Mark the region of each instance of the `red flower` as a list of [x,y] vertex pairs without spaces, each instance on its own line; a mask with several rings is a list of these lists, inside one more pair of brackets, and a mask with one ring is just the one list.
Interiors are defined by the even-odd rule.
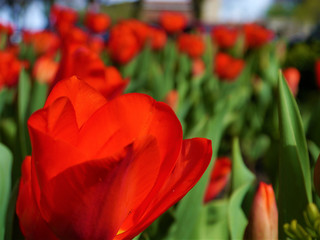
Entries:
[[172,91],[169,91],[165,98],[164,102],[170,106],[175,112],[177,109],[179,98],[179,96],[178,91],[174,90],[170,90]]
[[59,33],[63,35],[68,32],[70,28],[72,28],[77,20],[78,16],[77,12],[73,9],[58,5],[53,5],[50,11],[50,21],[55,27]]
[[237,40],[239,33],[238,35],[238,30],[231,28],[230,28],[223,26],[217,26],[212,29],[211,35],[214,42],[221,48],[230,48],[234,46]]
[[34,65],[33,70],[33,75],[35,79],[39,82],[44,83],[52,83],[56,75],[58,68],[59,64],[58,63],[54,61],[53,57],[49,55],[45,55],[37,59]]
[[155,50],[161,50],[165,45],[167,41],[167,37],[166,33],[162,30],[157,28],[151,27],[149,29],[149,37],[151,44],[152,49]]
[[298,88],[300,80],[300,73],[297,68],[291,67],[283,70],[283,74],[294,96],[296,96],[297,92],[298,92]]
[[122,25],[121,24],[116,26],[111,30],[110,37],[108,44],[108,51],[112,60],[116,62],[121,64],[125,64],[131,60],[140,50],[140,43],[138,39],[134,33],[128,26]]
[[43,31],[37,32],[31,33],[33,32],[24,32],[23,37],[24,42],[31,45],[37,55],[47,54],[54,53],[59,49],[60,45],[60,40],[58,36],[54,33],[49,31]]
[[96,36],[95,38],[95,36],[91,36],[89,39],[87,44],[90,49],[98,54],[99,54],[104,50],[105,46],[104,40],[101,38]]
[[226,185],[228,183],[231,171],[231,164],[232,166],[231,160],[227,157],[221,157],[217,159],[216,159],[213,170],[211,173],[210,181],[206,191],[206,193],[204,201],[205,203],[210,201],[216,197],[222,190]]
[[320,60],[319,58],[316,62],[315,66],[316,80],[318,82],[316,82],[319,89],[320,89]]
[[218,76],[220,78],[225,80],[230,81],[234,80],[241,72],[245,64],[243,60],[239,59],[232,58],[230,55],[223,53],[218,53],[215,58],[215,67],[214,65],[215,72]]
[[111,21],[109,16],[107,14],[101,13],[97,13],[90,11],[89,10],[86,14],[85,19],[85,24],[89,30],[90,29],[92,32],[97,33],[102,33],[106,31],[109,26]]
[[17,203],[17,212],[22,230],[27,239],[46,239],[53,235],[58,239],[131,239],[142,231],[171,206],[183,197],[197,182],[209,164],[212,152],[210,140],[199,138],[182,140],[182,128],[179,121],[170,107],[146,95],[137,93],[122,95],[109,101],[84,82],[74,77],[59,82],[51,92],[44,107],[30,117],[28,124],[32,145],[32,157],[25,160],[23,164],[22,175]]
[[173,33],[181,32],[186,26],[187,25],[187,21],[186,17],[182,14],[177,12],[162,12],[160,15],[159,22],[160,24],[167,32],[172,34]]
[[177,41],[178,47],[180,51],[187,54],[192,58],[196,58],[201,57],[205,49],[205,45],[203,40],[201,36],[197,35],[189,34],[181,34],[178,39]]
[[64,44],[87,44],[89,37],[87,33],[81,29],[77,27],[71,27],[65,34],[61,35]]
[[196,58],[192,60],[192,75],[195,76],[199,76],[203,74],[205,70],[206,67],[204,61],[200,58]]
[[0,23],[0,34],[5,34],[9,36],[11,36],[12,35],[14,30],[12,25],[8,24],[6,24]]
[[0,51],[0,89],[4,86],[12,87],[16,85],[18,81],[19,75],[22,68],[26,66],[26,62],[19,61],[15,55],[12,52],[8,51]]
[[257,240],[261,240],[278,239],[278,212],[274,192],[272,186],[261,182],[254,198],[251,210],[250,218],[247,230],[247,233],[249,237],[248,239]]
[[75,45],[68,45],[64,48],[63,52],[62,57],[56,78],[54,84],[58,82],[61,79],[68,78],[75,75],[81,80],[86,81],[89,85],[102,93],[106,98],[110,99],[122,93],[122,92],[128,84],[128,80],[123,80],[119,72],[114,68],[110,67],[106,67],[102,61],[97,54],[86,47],[81,45],[73,44]]
[[250,24],[246,24],[243,26],[244,30],[246,46],[250,48],[255,48],[263,46],[265,44],[270,41],[274,37],[274,33],[271,31],[257,24],[252,23]]

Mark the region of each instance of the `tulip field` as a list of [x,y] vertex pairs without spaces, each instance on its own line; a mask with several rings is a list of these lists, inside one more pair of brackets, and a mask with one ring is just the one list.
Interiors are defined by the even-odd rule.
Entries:
[[132,239],[136,240],[241,239],[266,240],[286,239],[309,240],[320,239],[320,47],[320,42],[292,44],[278,33],[256,23],[206,26],[192,22],[179,12],[161,12],[157,21],[148,23],[135,19],[114,21],[107,14],[91,9],[81,12],[59,5],[52,5],[49,15],[49,24],[46,29],[34,32],[21,29],[9,24],[0,23],[0,240],[47,240],[55,239],[110,240]]

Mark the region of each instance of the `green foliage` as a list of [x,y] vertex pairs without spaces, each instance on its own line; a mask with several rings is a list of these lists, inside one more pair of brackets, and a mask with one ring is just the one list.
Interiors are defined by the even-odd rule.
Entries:
[[[279,77],[278,95],[279,93],[278,104],[279,120],[280,134],[280,148],[279,171],[279,188],[278,197],[279,219],[279,226],[283,226],[284,223],[294,219],[302,220],[302,215],[301,214],[307,204],[312,201],[311,182],[311,177],[309,159],[305,137],[304,131],[302,126],[302,122],[298,107],[285,79],[281,73]],[[280,232],[280,236],[283,237],[283,232]]]

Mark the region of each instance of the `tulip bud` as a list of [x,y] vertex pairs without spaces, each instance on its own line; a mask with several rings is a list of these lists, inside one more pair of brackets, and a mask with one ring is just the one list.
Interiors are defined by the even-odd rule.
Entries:
[[314,184],[316,192],[318,195],[319,197],[320,195],[320,154],[315,165],[314,172]]
[[296,68],[290,67],[291,68],[286,68],[283,72],[283,74],[288,84],[288,85],[294,96],[296,96],[296,95],[298,91],[298,87],[300,80],[300,73]]
[[278,239],[278,212],[274,192],[272,186],[261,182],[257,191],[254,198],[253,203],[251,210],[250,221],[248,227],[247,232],[250,238],[254,240],[267,240],[271,239],[275,240]]
[[197,58],[192,60],[192,75],[196,77],[197,76],[201,76],[204,72],[206,67],[202,59],[201,58]]
[[179,96],[177,91],[176,90],[173,90],[169,91],[165,98],[164,102],[168,104],[174,111],[177,109],[178,104],[178,100]]

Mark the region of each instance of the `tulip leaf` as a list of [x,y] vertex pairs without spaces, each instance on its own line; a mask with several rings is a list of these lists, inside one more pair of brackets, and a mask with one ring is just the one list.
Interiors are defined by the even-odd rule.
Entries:
[[213,140],[213,149],[212,160],[209,166],[199,181],[195,186],[180,202],[177,208],[176,213],[176,222],[172,226],[170,233],[169,239],[188,239],[191,235],[195,238],[199,238],[201,236],[195,234],[199,231],[198,227],[200,226],[199,221],[201,221],[201,212],[203,207],[203,197],[205,193],[207,185],[214,162],[216,158],[221,138],[225,128],[228,124],[225,119],[228,113],[229,108],[225,108],[225,109],[215,116],[208,124],[208,132],[206,137]]
[[31,83],[30,79],[28,75],[24,69],[22,69],[20,73],[18,87],[18,115],[19,129],[19,141],[21,149],[22,159],[26,156],[28,152],[27,137],[27,128],[26,124],[27,114],[29,104],[31,89]]
[[248,169],[244,163],[242,158],[239,143],[239,139],[234,137],[232,144],[232,173],[231,177],[232,181],[232,193],[230,197],[230,201],[229,205],[228,214],[229,228],[231,236],[231,239],[243,239],[244,232],[248,222],[246,217],[242,209],[242,203],[255,178],[254,174]]
[[30,114],[43,107],[45,103],[47,97],[48,87],[49,87],[48,84],[44,83],[42,83],[35,81],[32,88],[32,92],[30,100]]
[[228,213],[229,201],[225,199],[223,200],[216,200],[209,203],[208,202],[207,209],[207,221],[206,238],[209,239],[229,240],[228,223],[227,215]]
[[279,221],[280,237],[284,238],[283,224],[297,218],[298,221],[303,221],[302,214],[305,208],[312,200],[310,165],[306,141],[301,118],[297,104],[282,74],[280,73],[278,89],[278,103],[279,121],[280,143],[279,176],[279,192],[278,196],[279,216]]
[[254,179],[255,178],[252,172],[248,169],[243,161],[241,154],[239,143],[239,138],[235,138],[233,139],[232,148],[232,189],[235,190],[248,183],[249,182],[251,183]]
[[11,153],[8,148],[4,145],[0,143],[0,196],[0,240],[4,239],[5,231],[5,220],[7,211],[7,207],[9,199],[11,186],[11,171],[13,159],[13,157]]

